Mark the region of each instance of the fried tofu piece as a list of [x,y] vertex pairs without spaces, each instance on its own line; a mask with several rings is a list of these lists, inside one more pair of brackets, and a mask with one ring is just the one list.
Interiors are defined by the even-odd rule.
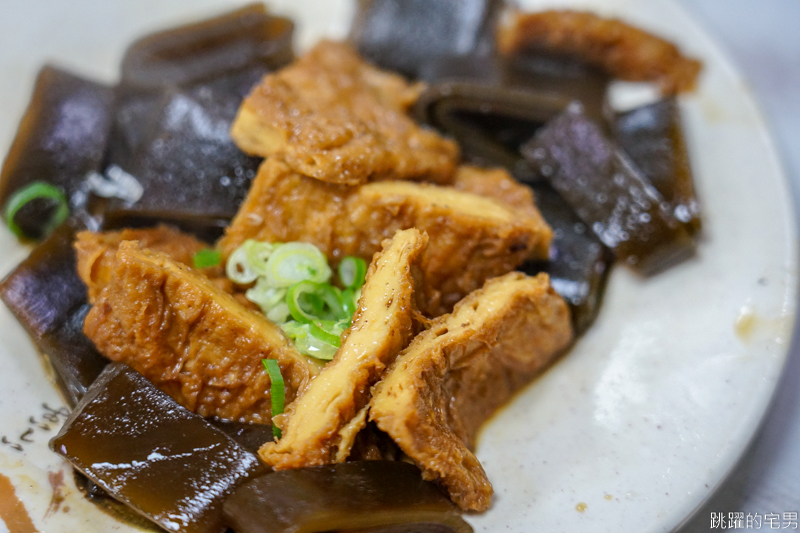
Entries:
[[245,153],[264,157],[279,156],[296,172],[330,183],[354,185],[377,179],[404,179],[448,183],[452,180],[459,156],[457,145],[434,132],[420,127],[406,114],[406,110],[416,99],[422,89],[421,85],[410,85],[397,75],[382,71],[368,64],[350,47],[343,43],[323,40],[306,54],[278,72],[265,76],[244,101],[231,128],[231,137]]
[[504,168],[484,168],[467,165],[463,165],[458,168],[455,179],[452,185],[459,190],[498,200],[509,206],[524,212],[533,217],[541,216],[536,206],[532,189],[518,182]]
[[277,470],[343,462],[348,457],[356,435],[365,425],[366,406],[369,402],[371,388],[380,378],[386,367],[392,363],[399,352],[407,346],[414,332],[415,287],[418,283],[418,267],[429,238],[414,228],[396,233],[370,265],[353,323],[331,363],[311,381],[289,413],[287,426],[280,441],[267,443],[260,449],[259,454],[264,461]]
[[368,416],[383,431],[390,435],[405,454],[419,466],[425,479],[438,481],[446,488],[454,502],[465,510],[484,511],[490,504],[492,487],[481,465],[469,447],[482,423],[520,388],[528,382],[571,343],[572,335],[568,306],[553,290],[545,273],[531,277],[515,272],[491,280],[456,305],[452,314],[439,317],[402,352],[374,389]]
[[99,294],[85,320],[84,331],[101,353],[110,359],[128,364],[185,407],[203,416],[255,423],[270,423],[270,381],[260,359],[268,358],[278,360],[285,382],[287,403],[293,401],[296,395],[321,368],[321,363],[299,353],[276,325],[262,316],[243,307],[234,298],[211,283],[206,277],[161,253],[141,249],[136,240],[119,243],[115,264],[108,282]]
[[[110,281],[117,262],[116,257],[119,246],[123,241],[138,241],[142,248],[164,253],[174,260],[188,266],[192,265],[195,254],[209,246],[192,236],[165,225],[153,228],[131,229],[95,233],[87,231],[80,232],[76,235],[75,248],[77,252],[78,273],[88,288],[90,302],[95,302],[101,291]],[[227,288],[230,284],[226,280],[223,267],[217,266],[200,270],[204,275]]]
[[422,290],[421,311],[428,316],[436,316],[449,311],[458,300],[481,286],[487,279],[510,272],[529,257],[547,258],[552,231],[533,205],[530,211],[521,210],[491,198],[486,198],[453,188],[402,181],[382,181],[355,187],[335,186],[297,174],[281,161],[270,159],[263,164],[244,203],[219,245],[226,256],[248,239],[272,242],[298,240],[315,244],[334,264],[349,254],[368,260],[381,249],[381,242],[399,230],[414,227],[429,234],[430,241],[423,258],[424,286]]
[[573,58],[599,68],[620,79],[631,81],[648,81],[658,83],[664,95],[693,90],[702,66],[700,61],[684,56],[676,46],[670,42],[616,19],[603,18],[593,13],[567,10],[553,10],[534,13],[514,12],[497,31],[497,44],[501,53],[508,55],[529,51]]

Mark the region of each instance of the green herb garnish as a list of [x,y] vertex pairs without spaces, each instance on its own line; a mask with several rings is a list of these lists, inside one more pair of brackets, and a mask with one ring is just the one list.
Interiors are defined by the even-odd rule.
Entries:
[[[270,389],[271,405],[271,418],[284,413],[285,393],[285,385],[278,362],[273,359],[262,359],[262,364],[270,377],[271,385]],[[281,430],[273,422],[273,434],[276,439],[281,439]]]
[[4,218],[11,231],[19,238],[30,238],[15,221],[15,216],[24,206],[33,201],[41,199],[55,200],[57,204],[49,221],[44,225],[43,232],[44,237],[48,235],[67,219],[69,215],[69,205],[65,194],[59,187],[43,182],[34,182],[17,191],[12,195],[7,204]]
[[196,253],[193,257],[193,264],[195,269],[201,269],[219,266],[222,261],[222,255],[220,251],[211,249],[204,249]]

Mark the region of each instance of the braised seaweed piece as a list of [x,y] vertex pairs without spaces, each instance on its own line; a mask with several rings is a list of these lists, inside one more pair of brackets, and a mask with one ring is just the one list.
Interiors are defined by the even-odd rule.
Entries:
[[291,44],[294,23],[287,19],[268,15],[263,4],[255,3],[215,18],[149,35],[137,40],[126,50],[121,69],[121,82],[123,86],[153,89],[171,86],[189,86],[201,81],[261,64],[271,70],[281,67],[294,59]]
[[[71,74],[51,66],[45,66],[38,75],[32,97],[0,173],[0,205],[5,207],[12,195],[26,186],[38,181],[57,186],[69,200],[81,187],[88,173],[98,170],[101,165],[111,124],[114,96],[112,88]],[[32,201],[16,213],[14,220],[27,237],[37,239],[43,238],[59,203],[52,200],[41,199]]]
[[511,89],[493,85],[467,82],[451,81],[432,85],[419,98],[414,109],[416,120],[434,127],[455,138],[461,146],[465,158],[474,164],[483,165],[501,165],[524,181],[534,181],[537,176],[519,154],[520,146],[546,123],[566,108],[570,101],[559,96],[532,91]]
[[683,133],[678,105],[675,98],[667,98],[651,104],[616,115],[613,121],[612,128],[616,140],[637,166],[670,205],[675,218],[684,223],[689,234],[694,234],[701,229],[700,206],[696,197],[686,144]]
[[503,77],[505,84],[511,87],[537,91],[547,94],[558,95],[570,101],[579,101],[583,105],[585,114],[598,122],[602,121],[607,88],[610,80],[608,76],[599,70],[576,61],[572,58],[561,57],[528,51],[516,53],[503,58],[502,63],[504,72]]
[[257,458],[199,416],[183,408],[139,374],[123,364],[113,363],[106,368],[68,418],[58,435],[50,441],[50,448],[64,457],[76,468],[113,497],[167,530],[189,533],[222,532],[226,529],[222,516],[222,501],[239,484],[263,472]]
[[541,272],[548,273],[552,287],[563,297],[570,307],[573,327],[576,334],[581,334],[593,323],[599,311],[608,275],[613,262],[613,254],[579,218],[561,196],[545,183],[539,183],[534,186],[536,205],[553,230],[553,239],[551,243],[549,261],[526,262],[519,269],[531,275]]
[[272,441],[274,438],[272,425],[242,423],[233,421],[229,421],[212,418],[206,420],[252,454],[257,454],[260,447],[267,442]]
[[267,71],[265,67],[258,65],[188,88],[172,88],[159,93],[144,92],[121,87],[121,95],[106,166],[117,166],[137,179],[145,192],[133,205],[119,199],[111,199],[107,208],[127,208],[153,214],[159,212],[167,213],[173,218],[231,219],[247,192],[260,162],[259,158],[247,156],[234,145],[228,133],[232,121],[243,98]]
[[470,54],[477,50],[489,47],[494,19],[502,2],[498,0],[438,0],[434,3],[427,0],[359,0],[358,7],[350,34],[350,39],[366,59],[382,68],[399,72],[411,78],[416,78],[429,62],[440,56]]
[[436,486],[423,480],[419,470],[414,466],[400,461],[354,461],[332,465],[286,470],[263,475],[238,487],[224,504],[224,512],[229,524],[238,533],[311,533],[338,530],[374,531],[370,528],[407,526],[411,529],[387,529],[387,531],[423,531],[457,533],[472,533],[472,529],[459,515],[456,508]]
[[605,137],[598,126],[584,115],[580,105],[570,105],[568,109],[536,134],[523,148],[523,154],[530,164],[542,174],[606,246],[614,250],[617,256],[645,275],[656,273],[691,255],[695,249],[692,239],[678,220],[673,216],[669,204],[620,149]]
[[24,261],[0,283],[0,297],[28,332],[36,346],[53,368],[57,385],[70,407],[76,405],[91,384],[107,364],[108,360],[101,356],[83,332],[83,320],[91,307],[87,301],[87,291],[76,270],[76,256],[73,246],[76,231],[82,228],[72,221],[63,225],[32,251],[28,258]]
[[215,243],[224,233],[224,228],[228,225],[229,221],[223,218],[215,218],[200,216],[190,216],[178,217],[174,212],[164,211],[156,211],[150,212],[121,208],[104,211],[100,224],[99,229],[103,231],[130,228],[138,229],[154,227],[165,224],[192,235],[201,241],[211,244]]
[[[126,523],[145,531],[151,531],[155,529],[154,524],[125,505],[113,499],[101,488],[81,473],[73,468],[73,477],[76,487],[84,496],[88,500],[105,512]],[[163,531],[160,527],[158,531]]]

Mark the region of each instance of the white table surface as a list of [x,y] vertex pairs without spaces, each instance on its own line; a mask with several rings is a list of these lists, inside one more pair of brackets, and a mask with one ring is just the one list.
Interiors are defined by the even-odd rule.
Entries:
[[[800,205],[800,0],[678,0],[726,49],[747,80],[769,123],[782,156],[785,168],[792,182],[796,205]],[[764,515],[774,513],[800,512],[800,342],[797,327],[783,378],[768,416],[750,448],[728,479],[688,523],[675,533],[691,533],[711,530],[711,512],[740,512]],[[761,530],[770,530],[770,526],[762,520]]]

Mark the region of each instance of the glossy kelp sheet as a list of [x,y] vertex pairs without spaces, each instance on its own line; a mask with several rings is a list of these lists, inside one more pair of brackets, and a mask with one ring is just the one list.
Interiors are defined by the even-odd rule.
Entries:
[[667,98],[614,116],[612,126],[614,138],[635,164],[670,205],[674,216],[685,225],[688,232],[693,235],[701,229],[701,208],[696,195],[686,142],[683,131],[679,106],[676,98]]
[[206,80],[245,69],[261,63],[268,70],[279,68],[294,59],[291,42],[294,25],[289,19],[268,15],[263,3],[255,3],[214,18],[152,34],[142,37],[130,45],[126,51],[121,65],[121,85],[126,86],[153,89],[177,86],[190,86]]
[[[58,187],[72,203],[82,204],[82,198],[74,196],[84,190],[87,176],[101,169],[113,116],[114,92],[112,88],[74,75],[52,66],[46,66],[39,72],[31,99],[0,173],[0,205],[4,206],[15,192],[34,182],[44,182]],[[47,200],[34,200],[21,209],[14,219],[26,236],[36,239],[42,238],[56,204]]]
[[95,382],[67,420],[58,435],[51,440],[50,447],[112,496],[167,530],[189,533],[223,532],[227,529],[222,517],[222,501],[237,485],[262,471],[257,458],[199,416],[181,407],[142,376],[125,365],[116,363],[109,366]]
[[399,72],[411,78],[417,78],[429,63],[442,56],[469,54],[490,47],[493,22],[502,3],[497,0],[439,0],[432,2],[425,0],[358,0],[358,7],[350,33],[350,39],[366,59],[382,68]]
[[571,105],[567,110],[551,122],[523,147],[523,155],[567,202],[581,219],[619,258],[638,271],[646,275],[658,272],[691,255],[694,250],[694,243],[682,224],[673,214],[669,204],[620,148],[606,138],[597,124],[586,117],[579,105]]
[[534,186],[536,204],[546,221],[553,228],[553,239],[551,243],[549,259],[545,261],[532,261],[524,264],[518,269],[529,274],[546,272],[555,291],[563,297],[570,307],[573,326],[577,336],[587,330],[599,313],[608,275],[614,260],[614,255],[576,214],[561,196],[545,183],[539,183]]
[[387,531],[404,531],[450,533],[472,533],[472,529],[459,515],[457,509],[435,485],[422,479],[420,472],[415,466],[399,461],[356,461],[331,465],[287,470],[263,475],[239,487],[224,504],[224,514],[237,533],[312,533],[330,531],[374,530],[370,528],[395,527]]
[[76,268],[76,254],[73,246],[76,230],[81,229],[77,222],[72,221],[64,224],[31,252],[29,256],[0,283],[0,297],[28,332],[40,352],[53,368],[56,383],[68,404],[74,407],[108,362],[96,349],[83,332],[83,321],[91,307],[88,303],[86,287],[78,276]]

